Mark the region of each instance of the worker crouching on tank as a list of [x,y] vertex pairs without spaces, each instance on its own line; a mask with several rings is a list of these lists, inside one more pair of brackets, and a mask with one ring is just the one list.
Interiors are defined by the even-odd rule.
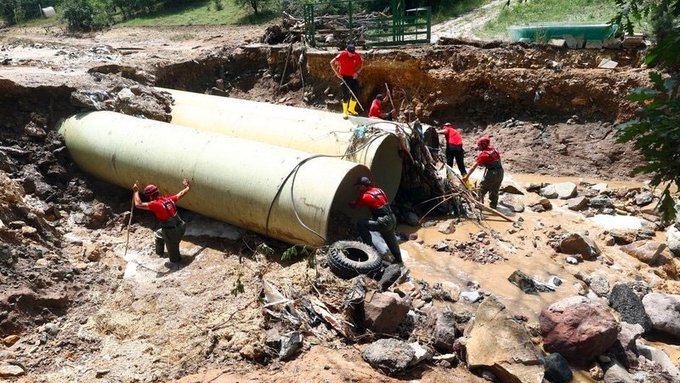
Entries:
[[402,263],[401,253],[395,233],[396,225],[396,218],[389,205],[387,196],[383,190],[374,186],[368,177],[360,177],[355,185],[361,194],[356,200],[350,203],[350,207],[358,207],[365,206],[371,211],[372,217],[359,219],[357,222],[357,229],[363,242],[371,246],[373,243],[370,232],[373,231],[379,232],[383,238],[388,248],[394,257],[396,263]]

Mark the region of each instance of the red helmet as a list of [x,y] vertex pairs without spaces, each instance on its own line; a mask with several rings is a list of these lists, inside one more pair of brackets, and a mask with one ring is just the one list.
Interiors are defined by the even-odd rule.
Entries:
[[490,144],[490,138],[487,136],[481,136],[476,142],[477,146],[486,147],[488,147]]
[[454,128],[453,124],[449,122],[447,122],[442,126],[445,127],[449,127]]
[[151,196],[155,195],[159,193],[159,190],[157,186],[153,184],[148,184],[144,189],[143,193],[147,196]]

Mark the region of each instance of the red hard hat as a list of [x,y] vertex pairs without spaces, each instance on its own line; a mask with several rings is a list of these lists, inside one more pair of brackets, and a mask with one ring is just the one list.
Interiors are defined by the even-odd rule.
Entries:
[[447,127],[452,127],[452,128],[454,127],[452,123],[448,122],[447,122],[442,126]]
[[481,136],[476,142],[477,146],[479,146],[488,147],[490,144],[490,138],[487,136]]
[[160,191],[159,190],[157,186],[153,184],[150,184],[145,187],[143,193],[145,194],[143,195],[150,196],[156,194]]

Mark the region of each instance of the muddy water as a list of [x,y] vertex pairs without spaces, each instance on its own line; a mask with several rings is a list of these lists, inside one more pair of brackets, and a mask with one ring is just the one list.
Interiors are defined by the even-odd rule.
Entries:
[[[580,282],[575,275],[586,277],[596,272],[605,274],[611,287],[618,281],[630,281],[637,277],[647,281],[653,288],[673,292],[678,289],[676,281],[664,281],[655,274],[655,269],[622,252],[617,246],[607,247],[599,237],[605,230],[617,227],[635,227],[641,224],[635,217],[621,216],[617,219],[596,220],[566,209],[566,201],[553,199],[553,210],[541,213],[532,212],[528,208],[512,218],[518,221],[519,216],[523,219],[516,233],[508,233],[513,224],[492,216],[486,216],[483,221],[463,220],[457,225],[454,233],[446,235],[439,233],[436,226],[417,229],[418,240],[404,242],[401,247],[409,253],[405,262],[414,278],[422,279],[431,284],[452,282],[458,284],[462,291],[469,291],[476,282],[480,291],[497,296],[513,314],[526,316],[530,322],[537,322],[540,311],[557,300],[578,294]],[[565,261],[566,255],[556,253],[547,243],[550,234],[587,231],[603,253],[603,258],[612,260],[611,265],[601,261],[587,261],[574,266]],[[508,260],[487,264],[482,264],[460,258],[456,252],[438,252],[432,246],[443,240],[451,245],[459,241],[469,241],[480,231],[487,231],[491,247]],[[537,176],[524,174],[507,175],[504,184],[509,183],[521,188],[531,182],[572,182],[607,183],[609,188],[640,187],[642,183],[626,181],[605,181],[587,178]],[[519,270],[541,282],[547,282],[551,276],[558,276],[563,282],[554,292],[529,295],[524,293],[507,279],[515,270]],[[654,346],[664,350],[676,364],[680,361],[680,347],[655,341]],[[541,198],[536,194],[525,191],[525,195],[516,197],[526,205]],[[588,371],[578,371],[574,381],[591,382]],[[477,308],[460,302],[454,305],[473,311]],[[663,241],[663,232],[657,232],[657,240]],[[407,232],[415,230],[402,226],[402,231]]]

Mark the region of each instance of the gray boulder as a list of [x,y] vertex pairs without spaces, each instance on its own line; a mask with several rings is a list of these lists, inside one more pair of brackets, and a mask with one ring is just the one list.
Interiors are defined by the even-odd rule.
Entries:
[[639,206],[645,206],[651,203],[654,199],[654,194],[649,191],[644,191],[636,195],[635,200],[635,204]]
[[362,355],[363,359],[373,367],[381,370],[389,374],[400,374],[406,371],[410,367],[427,358],[433,356],[430,351],[416,344],[412,344],[396,339],[389,338],[378,340],[366,347]]
[[634,379],[630,374],[623,366],[618,363],[615,363],[607,369],[604,375],[604,383],[636,383]]
[[541,189],[539,193],[543,197],[552,199],[556,198],[563,199],[568,199],[577,196],[577,187],[575,183],[569,182],[564,182],[546,186]]
[[680,224],[671,225],[666,232],[666,242],[670,251],[671,251],[674,256],[680,256]]
[[572,198],[568,200],[567,201],[567,208],[574,211],[580,211],[585,210],[588,206],[589,200],[587,197],[583,196],[579,196],[579,197]]
[[456,339],[459,334],[456,330],[457,320],[456,314],[450,311],[440,311],[437,317],[434,330],[434,347],[438,350],[445,352],[449,352],[453,351],[453,345]]
[[680,337],[680,295],[665,294],[657,293],[648,293],[642,300],[645,310],[651,321],[653,329],[673,336]]

